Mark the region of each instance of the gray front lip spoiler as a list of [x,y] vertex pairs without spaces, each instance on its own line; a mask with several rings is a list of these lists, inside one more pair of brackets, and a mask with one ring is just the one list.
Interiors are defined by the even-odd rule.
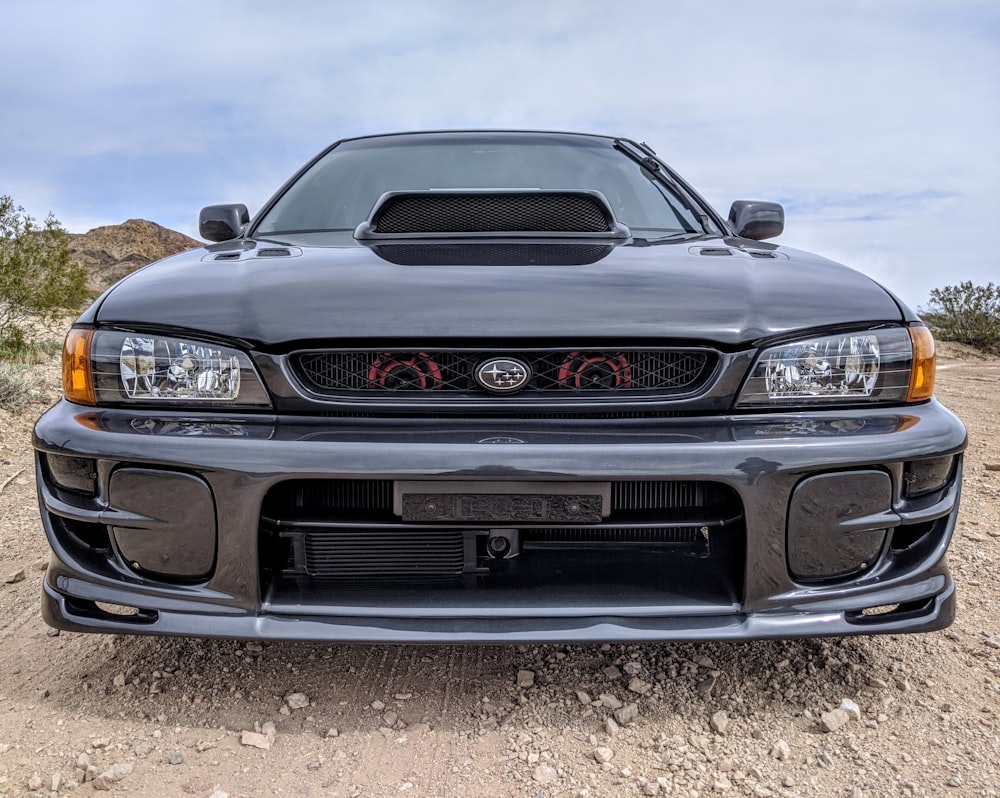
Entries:
[[[917,582],[870,595],[872,606],[903,604],[910,608],[882,615],[864,616],[842,612],[776,611],[703,616],[628,617],[601,615],[566,617],[533,617],[529,623],[517,618],[448,618],[348,617],[322,618],[306,615],[207,614],[158,610],[135,616],[120,616],[98,609],[81,611],[73,598],[57,589],[50,574],[43,586],[42,616],[49,625],[70,631],[300,641],[336,641],[342,643],[506,644],[511,643],[602,643],[610,640],[635,642],[737,640],[810,637],[884,633],[894,634],[935,631],[950,626],[955,614],[955,584],[943,565]],[[92,601],[122,601],[123,597],[91,587],[92,598],[83,603],[88,609]],[[73,588],[87,585],[71,579]]]

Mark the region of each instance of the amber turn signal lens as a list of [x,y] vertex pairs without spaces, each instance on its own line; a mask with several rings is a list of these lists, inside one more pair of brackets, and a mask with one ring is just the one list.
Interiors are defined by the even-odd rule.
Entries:
[[912,345],[912,362],[909,391],[907,397],[907,402],[915,402],[924,401],[932,397],[935,380],[935,346],[932,334],[928,328],[923,326],[912,326],[908,328]]
[[64,393],[67,400],[79,404],[92,405],[96,404],[91,368],[91,344],[94,331],[87,329],[71,329],[67,336],[64,344],[62,364]]

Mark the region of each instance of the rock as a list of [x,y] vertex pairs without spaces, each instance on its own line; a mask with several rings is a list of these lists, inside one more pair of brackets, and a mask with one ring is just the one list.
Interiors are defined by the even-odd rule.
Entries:
[[581,704],[588,705],[591,703],[591,699],[589,695],[586,691],[581,690],[577,690],[575,693],[577,699]]
[[850,721],[851,717],[846,710],[838,708],[822,714],[820,718],[820,726],[824,732],[834,732],[840,729]]
[[715,686],[717,678],[711,674],[698,682],[696,688],[699,692],[707,695],[711,694]]
[[641,695],[647,695],[652,689],[653,685],[637,677],[633,677],[628,684],[628,689],[631,691]]
[[379,700],[374,700],[370,705],[373,710],[380,712],[384,710],[386,705],[383,701]]
[[294,692],[285,696],[284,700],[288,707],[293,710],[306,708],[310,706],[310,701],[304,693],[298,692]]
[[653,796],[660,794],[660,784],[656,780],[644,783],[642,786],[642,791],[644,795]]
[[839,708],[845,711],[853,720],[860,721],[862,716],[862,715],[859,705],[851,699],[845,698],[841,702]]
[[58,792],[62,783],[62,777],[60,773],[56,772],[51,775],[50,780],[50,792]]
[[616,735],[620,731],[620,727],[613,717],[609,717],[605,719],[605,729],[607,734],[612,737]]
[[715,732],[720,735],[725,735],[729,722],[727,714],[724,710],[719,710],[712,715],[710,721],[710,725]]
[[593,753],[594,758],[598,763],[605,764],[611,761],[615,753],[608,747],[601,746],[596,748]]
[[387,727],[394,727],[398,720],[398,714],[393,711],[387,711],[383,716],[383,721]]
[[31,776],[27,781],[27,788],[31,791],[41,790],[43,784],[43,780],[40,775],[36,773]]
[[614,711],[613,715],[615,720],[619,725],[623,726],[634,721],[639,715],[638,707],[636,703],[631,703]]
[[720,776],[713,784],[713,790],[717,792],[727,792],[732,788],[732,784],[728,777],[724,776]]
[[31,568],[36,571],[43,572],[47,571],[49,564],[48,559],[40,559],[33,562]]
[[118,673],[113,679],[113,683],[115,687],[124,687],[126,684],[126,676],[122,673]]
[[623,670],[630,675],[636,675],[641,672],[642,666],[639,662],[635,661],[630,661],[623,666]]
[[616,680],[622,678],[622,672],[616,665],[612,665],[602,668],[602,671],[608,680]]
[[171,753],[168,759],[168,763],[171,765],[178,765],[183,763],[184,759],[183,753],[179,751],[174,751],[176,752]]
[[270,750],[272,741],[267,735],[245,730],[242,732],[240,741],[242,745],[258,748],[264,750]]
[[540,764],[533,770],[533,779],[538,782],[543,783],[547,783],[552,782],[558,779],[558,772],[551,765],[545,764]]
[[614,695],[606,693],[602,693],[599,697],[603,705],[613,710],[621,708],[623,705],[621,701]]
[[24,569],[19,569],[4,577],[3,581],[7,584],[12,584],[24,581],[26,577]]
[[790,746],[783,740],[779,740],[771,747],[770,755],[774,758],[780,761],[785,761],[789,759],[790,755]]
[[533,671],[525,669],[519,669],[517,673],[516,682],[517,686],[521,688],[529,688],[534,685],[535,675]]
[[93,779],[92,785],[94,790],[109,791],[112,785],[122,780],[133,772],[133,763],[117,763]]
[[261,733],[273,743],[277,732],[275,725],[273,722],[268,721],[263,724],[261,728]]
[[339,737],[339,731],[336,727],[332,727],[327,730],[325,737],[329,739]]
[[260,653],[264,650],[261,642],[251,641],[247,642],[245,648],[247,652],[256,653]]

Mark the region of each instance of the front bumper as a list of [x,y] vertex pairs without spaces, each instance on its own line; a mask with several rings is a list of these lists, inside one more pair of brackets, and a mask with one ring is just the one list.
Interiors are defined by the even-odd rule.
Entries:
[[[674,419],[539,421],[480,420],[392,421],[264,416],[214,417],[203,414],[98,410],[61,402],[39,420],[35,433],[41,518],[54,555],[44,586],[43,615],[49,624],[69,630],[273,639],[410,642],[486,642],[735,639],[929,631],[947,626],[954,616],[954,586],[944,559],[958,510],[965,431],[960,422],[937,402],[905,408]],[[573,483],[622,480],[693,480],[722,485],[739,497],[742,513],[738,588],[729,595],[663,590],[661,601],[648,594],[547,592],[543,586],[497,601],[475,590],[425,598],[391,591],[272,592],[262,582],[258,543],[262,508],[270,490],[289,479],[349,479]],[[887,507],[833,525],[831,535],[867,523],[888,530],[876,556],[856,573],[822,580],[796,580],[791,572],[790,516],[797,490],[813,478],[846,475],[885,484]],[[142,488],[129,491],[130,507],[115,506],[110,488],[116,475],[169,474],[174,482],[149,481],[149,500],[165,485],[203,484],[215,515],[210,524],[200,514],[180,529],[135,513]],[[134,567],[112,533],[106,544],[73,531],[126,528],[131,525],[177,549],[205,549],[204,536],[215,533],[208,546],[209,567],[203,577],[164,580]],[[906,499],[903,486],[908,462],[953,456],[950,474],[942,486],[916,499]],[[83,496],[58,484],[46,462],[54,455],[94,461],[95,495]],[[858,497],[830,497],[829,515],[850,515]],[[125,616],[107,605],[132,608]]]

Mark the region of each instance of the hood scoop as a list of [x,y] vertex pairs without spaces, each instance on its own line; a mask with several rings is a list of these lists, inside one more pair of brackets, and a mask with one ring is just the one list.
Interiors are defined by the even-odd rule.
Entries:
[[563,237],[581,238],[624,239],[630,237],[629,229],[618,222],[604,195],[596,191],[522,189],[489,190],[476,189],[434,190],[422,191],[398,191],[384,193],[375,204],[367,220],[354,231],[357,240],[384,240],[396,238],[493,237],[512,238]]
[[381,258],[391,263],[404,266],[496,266],[511,267],[591,265],[608,256],[616,245],[611,243],[591,242],[500,242],[464,241],[460,243],[444,242],[418,242],[380,243],[370,245],[371,250]]

